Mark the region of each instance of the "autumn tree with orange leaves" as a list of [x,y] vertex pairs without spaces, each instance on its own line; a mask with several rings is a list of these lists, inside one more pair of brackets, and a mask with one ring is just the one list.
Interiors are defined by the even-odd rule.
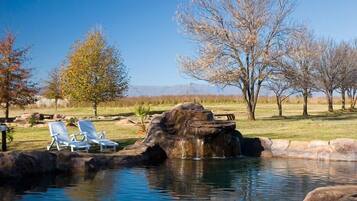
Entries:
[[27,58],[29,48],[15,48],[15,42],[16,38],[12,33],[8,33],[4,38],[0,40],[0,106],[4,108],[5,112],[5,121],[7,121],[9,117],[9,110],[12,105],[16,105],[22,107],[28,104],[34,103],[35,99],[35,95],[38,90],[36,84],[30,80],[31,75],[30,73],[31,69],[25,67],[24,64],[27,60],[28,56]]

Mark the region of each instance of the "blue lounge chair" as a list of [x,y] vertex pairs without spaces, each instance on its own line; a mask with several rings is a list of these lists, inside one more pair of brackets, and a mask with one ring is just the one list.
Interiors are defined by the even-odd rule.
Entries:
[[82,141],[79,141],[75,139],[76,134],[71,135],[71,139],[70,140],[69,135],[66,127],[64,123],[62,122],[49,122],[48,124],[50,132],[51,138],[52,136],[52,140],[51,145],[47,146],[47,150],[51,150],[51,148],[55,145],[58,151],[59,151],[63,148],[69,147],[70,148],[72,152],[76,150],[85,150],[87,153],[90,147],[90,143],[89,145],[86,140]]
[[101,152],[108,148],[113,148],[114,151],[116,151],[116,147],[118,146],[118,143],[112,141],[105,138],[105,134],[102,130],[102,132],[97,132],[92,122],[87,120],[79,120],[78,122],[78,126],[81,134],[84,135],[88,143],[92,143],[97,144],[100,146],[100,150]]

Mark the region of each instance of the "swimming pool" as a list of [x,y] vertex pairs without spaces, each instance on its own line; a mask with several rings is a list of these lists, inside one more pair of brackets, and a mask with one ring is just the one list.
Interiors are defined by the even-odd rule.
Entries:
[[195,160],[168,160],[161,165],[145,167],[125,168],[101,171],[95,174],[71,176],[61,175],[47,175],[29,178],[9,184],[1,184],[0,191],[0,200],[46,200],[136,200],[240,200],[244,201],[253,200],[293,200],[301,201],[307,193],[317,187],[330,185],[345,184],[357,184],[357,163],[351,162],[329,162],[295,159],[266,159],[242,157],[237,159]]

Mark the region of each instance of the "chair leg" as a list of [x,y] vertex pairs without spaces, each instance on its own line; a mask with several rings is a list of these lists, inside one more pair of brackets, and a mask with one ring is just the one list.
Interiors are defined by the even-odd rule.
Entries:
[[55,141],[53,138],[49,146],[47,146],[47,150],[49,151],[52,147],[54,145]]
[[74,152],[74,147],[71,146],[71,152]]
[[60,148],[60,147],[59,143],[56,141],[56,146],[58,151],[62,150]]

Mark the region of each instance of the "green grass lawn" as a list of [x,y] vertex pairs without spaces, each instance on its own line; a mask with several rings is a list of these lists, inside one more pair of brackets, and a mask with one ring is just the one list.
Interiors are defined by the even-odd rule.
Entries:
[[[284,112],[285,118],[277,118],[276,106],[273,104],[259,104],[256,113],[257,121],[246,121],[245,105],[241,104],[214,104],[204,106],[216,113],[235,113],[237,120],[237,128],[244,136],[253,137],[261,136],[276,139],[307,140],[319,139],[322,140],[328,140],[338,138],[352,138],[357,139],[357,112],[344,112],[338,111],[334,113],[326,113],[327,106],[318,104],[309,105],[309,109],[310,117],[306,119],[301,118],[301,110],[302,106],[297,104],[289,104],[284,106]],[[10,150],[21,150],[44,149],[50,141],[49,133],[47,127],[39,128],[29,128],[15,127],[14,140],[10,145]],[[138,128],[133,125],[119,125],[112,121],[97,121],[95,124],[98,130],[105,130],[108,138],[118,141],[123,145],[129,144],[135,141],[135,139],[143,137],[143,134],[137,134]],[[134,119],[133,113],[133,107],[99,107],[99,115],[118,115],[129,116]],[[79,118],[91,116],[92,112],[91,108],[59,108],[58,113],[79,117]],[[11,115],[14,116],[27,112],[54,113],[53,109],[49,108],[45,108],[37,109],[12,110]],[[161,112],[170,109],[174,105],[151,106],[152,111]],[[70,128],[70,132],[79,132],[74,128]]]

